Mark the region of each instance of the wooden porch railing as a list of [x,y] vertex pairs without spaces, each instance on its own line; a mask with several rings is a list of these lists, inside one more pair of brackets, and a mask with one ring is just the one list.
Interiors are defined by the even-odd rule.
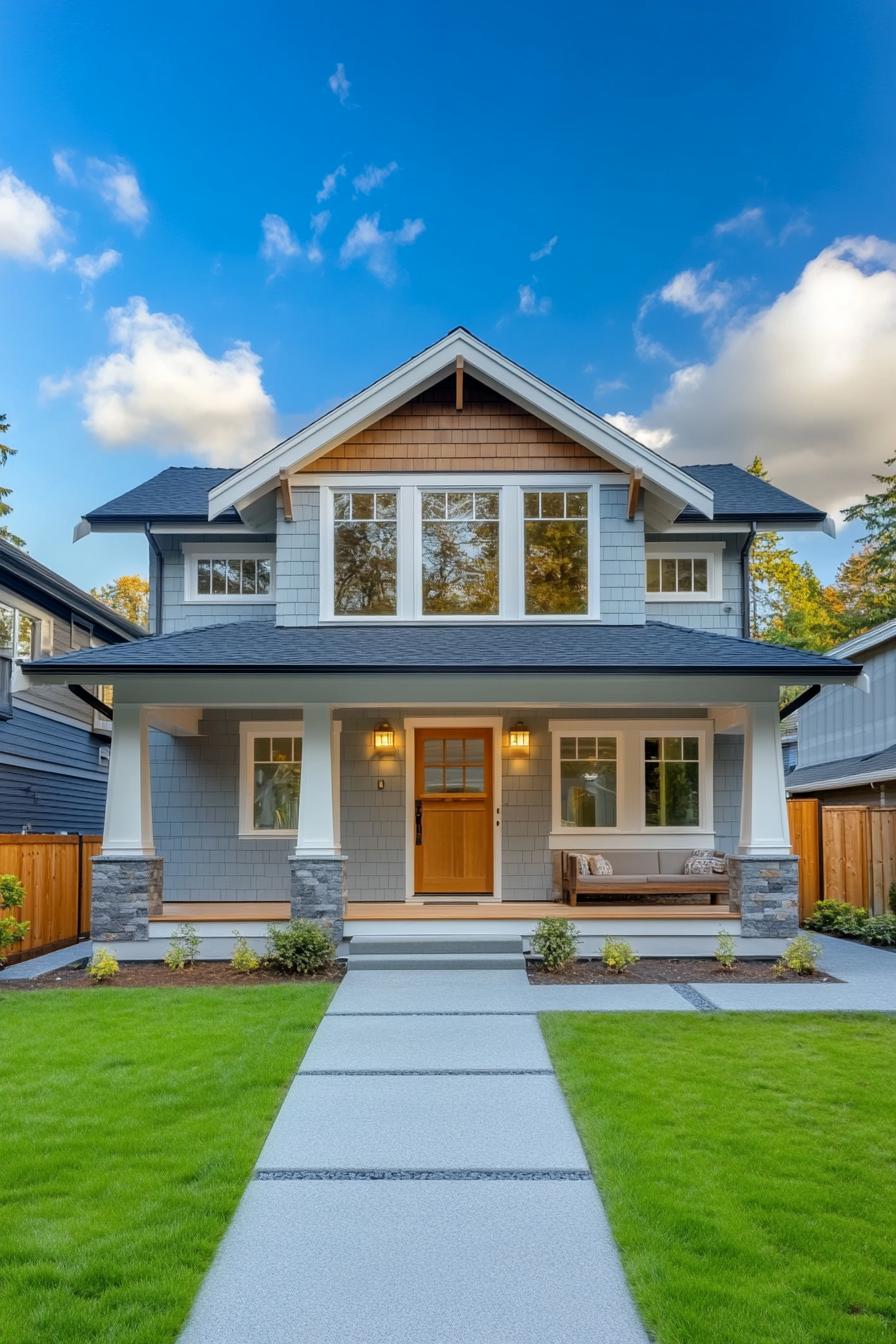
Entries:
[[23,942],[7,953],[7,962],[15,962],[55,948],[69,945],[88,935],[90,930],[91,858],[101,850],[102,836],[0,834],[0,874],[12,873],[19,877],[26,891],[26,900],[21,912],[14,911],[15,917],[30,921],[30,929]]

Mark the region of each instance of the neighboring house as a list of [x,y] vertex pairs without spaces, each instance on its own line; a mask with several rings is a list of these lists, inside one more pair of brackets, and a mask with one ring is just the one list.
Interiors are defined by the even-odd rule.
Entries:
[[[779,737],[778,695],[781,685],[853,681],[857,664],[746,640],[747,554],[757,529],[828,529],[825,514],[730,464],[679,468],[459,328],[239,470],[174,467],[87,515],[78,531],[146,531],[151,553],[152,638],[30,665],[34,685],[83,680],[114,685],[115,723],[104,849],[94,873],[94,935],[133,949],[181,915],[203,917],[207,937],[261,931],[270,915],[308,914],[341,931],[346,896],[349,931],[443,901],[485,903],[525,930],[561,896],[560,853],[599,850],[624,874],[652,873],[659,894],[695,848],[730,853],[729,902],[703,912],[706,932],[789,933],[796,927],[796,862],[790,854]],[[676,906],[650,926],[656,932],[693,932]],[[618,910],[607,931],[629,927]]]
[[36,657],[53,658],[82,649],[88,650],[127,642],[143,635],[144,631],[7,542],[0,540],[0,833],[102,832],[110,750],[110,719],[96,688],[82,683],[75,693],[65,685],[27,688],[18,664]]
[[820,798],[826,804],[865,804],[875,807],[896,807],[896,620],[891,620],[832,649],[832,656],[861,660],[866,673],[860,688],[823,686],[796,711],[798,748],[795,766],[785,777],[788,794]]

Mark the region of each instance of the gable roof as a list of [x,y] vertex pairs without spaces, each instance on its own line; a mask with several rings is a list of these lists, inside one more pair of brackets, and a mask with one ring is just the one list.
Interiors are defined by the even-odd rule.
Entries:
[[207,674],[223,672],[284,673],[358,671],[444,672],[480,674],[489,672],[612,673],[763,674],[788,681],[806,681],[819,677],[852,680],[862,671],[860,665],[818,654],[660,622],[615,626],[561,624],[501,625],[277,626],[268,622],[238,622],[174,632],[113,649],[84,651],[27,665],[30,672],[94,676],[130,672],[181,672]]
[[494,350],[462,327],[458,328],[245,466],[210,490],[208,518],[214,520],[234,506],[239,511],[273,488],[281,473],[306,467],[332,447],[390,413],[414,395],[442,379],[460,357],[478,380],[504,395],[540,419],[626,471],[640,469],[659,522],[672,520],[686,504],[704,518],[713,518],[713,492],[694,477]]

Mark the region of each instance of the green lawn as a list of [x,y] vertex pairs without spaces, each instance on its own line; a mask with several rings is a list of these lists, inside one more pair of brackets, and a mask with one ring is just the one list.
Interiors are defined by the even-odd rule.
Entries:
[[5,1344],[159,1344],[174,1339],[244,1186],[278,1105],[336,986],[313,984],[221,989],[79,990],[0,994],[0,1336]]
[[[880,1344],[896,1339],[896,1020],[876,1015],[595,1015],[544,1014],[543,1030],[608,1211],[636,1300],[659,1344]],[[587,1274],[588,1246],[573,1249]]]

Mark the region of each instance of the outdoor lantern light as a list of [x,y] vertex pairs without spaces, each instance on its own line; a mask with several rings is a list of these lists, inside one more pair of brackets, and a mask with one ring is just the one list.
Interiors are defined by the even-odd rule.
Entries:
[[389,722],[384,720],[377,725],[374,730],[374,747],[376,751],[383,751],[394,749],[395,736],[394,731]]
[[528,727],[520,720],[515,723],[509,730],[509,748],[529,751],[530,732]]

